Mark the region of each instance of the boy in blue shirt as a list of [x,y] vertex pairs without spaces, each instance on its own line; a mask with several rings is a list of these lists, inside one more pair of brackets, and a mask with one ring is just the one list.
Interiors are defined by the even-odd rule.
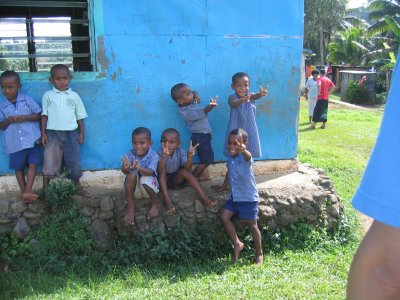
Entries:
[[175,84],[171,89],[171,97],[179,105],[179,112],[192,134],[191,139],[194,145],[198,145],[197,152],[200,162],[193,171],[194,178],[199,179],[208,165],[214,162],[214,153],[211,144],[212,135],[211,134],[212,131],[208,119],[208,113],[217,106],[217,96],[211,99],[209,105],[203,108],[198,105],[199,99],[198,95],[195,97],[189,86],[184,83]]
[[228,147],[229,155],[227,163],[229,184],[231,192],[230,198],[224,205],[221,215],[221,219],[224,226],[233,245],[233,251],[232,262],[237,262],[240,253],[245,245],[239,240],[233,223],[231,219],[235,215],[240,219],[246,220],[254,242],[256,251],[255,265],[261,265],[263,261],[263,256],[261,240],[261,234],[257,224],[259,196],[252,168],[253,159],[251,153],[246,148],[248,141],[248,137],[247,132],[243,129],[239,128],[231,131],[228,137]]
[[217,202],[211,200],[205,193],[191,171],[192,167],[192,158],[198,145],[193,146],[192,141],[190,141],[189,150],[188,152],[181,148],[180,135],[176,129],[172,128],[168,128],[163,131],[161,137],[162,149],[160,152],[160,160],[158,166],[160,188],[166,204],[166,213],[169,215],[175,212],[175,208],[168,194],[168,189],[174,189],[183,188],[187,183],[197,192],[206,207],[210,208],[216,206]]
[[150,197],[152,205],[148,213],[148,219],[150,219],[158,217],[160,207],[157,195],[159,191],[157,177],[157,167],[159,159],[159,156],[151,147],[153,143],[151,139],[151,134],[150,130],[144,127],[138,127],[132,131],[132,141],[133,149],[129,150],[125,158],[122,158],[122,164],[121,171],[126,175],[124,185],[127,203],[127,208],[125,214],[125,220],[127,224],[134,225],[134,198],[148,198]]
[[43,95],[42,104],[43,108],[41,120],[41,125],[42,143],[45,147],[43,171],[43,188],[46,189],[49,183],[50,179],[55,177],[61,170],[63,162],[67,171],[67,177],[71,179],[79,189],[80,194],[87,197],[91,196],[87,192],[81,189],[79,180],[82,175],[80,167],[80,146],[84,141],[84,125],[83,120],[87,115],[82,101],[80,97],[76,92],[72,91],[69,85],[72,78],[69,70],[67,66],[62,64],[57,64],[51,68],[49,81],[54,85],[53,89],[48,91]]
[[[37,166],[40,161],[40,152],[38,142],[40,139],[40,131],[39,124],[41,109],[39,105],[30,97],[19,92],[21,87],[19,75],[13,71],[5,71],[0,76],[1,86],[4,97],[3,101],[0,105],[0,129],[4,130],[3,139],[3,144],[4,152],[10,155],[10,163],[9,168],[15,170],[15,174],[22,194],[22,199],[26,202],[32,202],[38,200],[38,195],[32,192],[32,188],[37,172]],[[25,179],[24,169],[28,165],[27,178]]]

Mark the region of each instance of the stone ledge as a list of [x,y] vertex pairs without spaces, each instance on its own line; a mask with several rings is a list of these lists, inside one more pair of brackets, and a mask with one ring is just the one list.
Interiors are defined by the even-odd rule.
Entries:
[[[125,176],[120,170],[101,170],[99,171],[84,171],[81,180],[82,186],[91,187],[95,187],[122,188]],[[256,161],[253,166],[254,175],[263,175],[280,174],[298,171],[298,163],[297,159],[289,159],[287,160],[278,160]],[[9,174],[0,176],[0,190],[6,192],[16,192],[20,190],[14,174],[10,175]],[[211,178],[224,177],[226,172],[226,166],[224,162],[220,162],[209,166],[207,169]],[[36,179],[33,188],[39,191],[42,187],[42,178],[39,173]]]
[[[91,230],[91,234],[95,241],[101,241],[97,246],[102,247],[111,241],[110,237],[116,234],[123,235],[132,232],[153,230],[158,232],[181,226],[196,224],[206,225],[216,232],[220,232],[221,223],[218,218],[218,212],[228,197],[228,193],[217,194],[211,189],[211,185],[221,184],[224,177],[219,177],[200,184],[210,197],[218,201],[218,206],[212,211],[207,210],[202,204],[194,190],[189,187],[179,190],[171,190],[170,195],[175,204],[177,211],[173,216],[167,216],[162,201],[160,217],[149,221],[146,217],[150,204],[150,199],[136,199],[135,204],[135,226],[127,226],[124,221],[124,213],[126,205],[124,191],[120,188],[92,187],[88,190],[92,193],[92,198],[86,198],[74,195],[74,199],[78,204],[81,212]],[[302,220],[317,225],[324,225],[331,227],[336,224],[343,210],[339,198],[330,181],[329,177],[325,176],[321,170],[314,170],[308,165],[300,165],[298,171],[286,174],[274,175],[262,175],[256,176],[257,185],[260,197],[259,208],[259,226],[266,226],[271,232]],[[21,236],[28,234],[31,228],[41,223],[47,213],[47,204],[43,201],[31,204],[25,204],[18,199],[19,193],[0,193],[0,233],[7,232],[14,230]],[[22,224],[19,229],[17,222]]]

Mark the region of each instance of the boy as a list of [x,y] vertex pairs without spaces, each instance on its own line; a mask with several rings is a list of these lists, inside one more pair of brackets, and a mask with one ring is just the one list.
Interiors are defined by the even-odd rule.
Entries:
[[251,153],[246,148],[248,141],[248,133],[243,129],[239,128],[231,131],[228,137],[228,145],[229,157],[227,163],[228,172],[227,174],[231,191],[230,199],[224,205],[221,215],[221,219],[225,229],[233,245],[233,251],[232,262],[237,262],[240,253],[245,245],[239,240],[233,223],[231,219],[235,215],[240,219],[246,220],[253,239],[255,244],[256,252],[255,265],[261,265],[263,261],[263,255],[261,243],[261,234],[257,224],[258,208],[258,201],[259,199],[255,179],[252,168],[253,159]]
[[150,130],[144,127],[138,127],[132,131],[132,141],[133,149],[129,150],[125,158],[121,158],[123,161],[121,170],[126,176],[124,184],[127,202],[127,208],[125,214],[125,220],[127,224],[134,225],[134,198],[148,198],[150,197],[152,205],[148,213],[148,219],[150,219],[158,217],[160,208],[157,196],[159,191],[157,177],[157,167],[159,159],[158,155],[151,147],[153,143],[151,139],[151,134]]
[[[0,129],[4,130],[3,141],[4,152],[10,155],[10,163],[9,168],[15,170],[15,174],[21,191],[22,199],[26,202],[32,202],[38,200],[38,195],[32,192],[32,188],[37,172],[37,166],[40,161],[40,154],[38,142],[40,138],[40,131],[39,124],[41,109],[37,103],[30,97],[19,92],[21,88],[20,79],[19,75],[13,71],[5,71],[0,76],[1,86],[4,99],[0,106]],[[24,170],[27,165],[28,168],[26,181]]]
[[184,187],[187,182],[199,195],[203,202],[208,208],[213,207],[218,203],[209,199],[209,198],[204,192],[195,177],[191,172],[192,166],[192,158],[198,145],[193,146],[191,140],[190,142],[189,151],[187,152],[180,147],[180,136],[178,131],[172,127],[164,130],[161,137],[162,149],[158,166],[160,188],[165,200],[167,208],[166,213],[168,215],[175,212],[175,208],[168,194],[168,188],[173,189]]
[[53,89],[46,92],[43,96],[42,102],[43,108],[41,120],[41,126],[42,142],[45,147],[43,171],[43,189],[45,190],[49,183],[50,179],[55,177],[60,172],[63,162],[67,171],[67,177],[71,179],[78,188],[81,195],[89,197],[89,193],[81,189],[79,180],[82,174],[80,167],[80,146],[84,141],[84,126],[83,119],[87,117],[85,109],[81,99],[77,93],[72,91],[69,85],[72,78],[68,67],[62,64],[57,64],[51,68],[49,81],[53,84]]
[[319,71],[314,69],[311,73],[312,77],[308,78],[305,88],[305,97],[308,101],[308,107],[309,123],[313,122],[312,121],[313,114],[319,92],[320,85],[319,87],[318,83]]
[[199,106],[200,97],[196,94],[196,98],[188,85],[184,83],[179,83],[171,88],[171,97],[179,105],[179,112],[192,134],[191,137],[193,144],[198,144],[197,153],[200,159],[200,162],[193,171],[193,174],[196,179],[201,180],[204,171],[208,165],[214,162],[214,153],[211,144],[211,128],[208,119],[208,113],[217,106],[217,101],[218,95],[211,99],[209,105],[203,108]]

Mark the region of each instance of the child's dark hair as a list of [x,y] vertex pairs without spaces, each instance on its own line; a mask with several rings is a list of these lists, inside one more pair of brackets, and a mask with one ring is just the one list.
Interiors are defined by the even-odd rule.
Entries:
[[151,142],[151,132],[148,128],[144,127],[138,127],[134,129],[132,133],[132,141],[134,137],[135,136],[139,134],[146,134],[146,135]]
[[179,93],[181,89],[188,86],[187,84],[183,83],[179,83],[175,85],[171,88],[171,96],[174,101],[177,102],[177,100],[179,97],[180,96]]
[[61,70],[68,71],[66,72],[70,73],[69,69],[66,65],[62,64],[55,64],[57,65],[53,65],[50,71],[50,76],[53,77],[54,77],[56,71]]
[[318,75],[321,73],[319,71],[315,69],[316,70],[314,70],[310,73],[313,75],[317,74]]
[[162,133],[161,138],[161,143],[163,139],[163,137],[167,134],[173,133],[177,134],[178,138],[179,139],[180,139],[180,135],[178,131],[179,130],[177,130],[174,128],[169,128],[165,129]]
[[229,134],[229,135],[233,135],[238,136],[243,140],[243,143],[246,143],[248,140],[248,135],[247,131],[241,128],[235,128],[237,129],[233,129]]
[[247,77],[249,78],[248,74],[244,72],[239,72],[235,73],[232,77],[232,84],[235,84],[236,80],[238,80],[240,78]]
[[12,70],[7,70],[3,72],[0,76],[0,83],[3,79],[8,78],[14,77],[17,81],[19,85],[20,83],[20,77],[18,73]]

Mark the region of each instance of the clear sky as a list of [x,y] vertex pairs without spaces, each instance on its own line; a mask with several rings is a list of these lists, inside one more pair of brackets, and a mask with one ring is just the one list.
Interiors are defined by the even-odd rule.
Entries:
[[367,0],[348,0],[347,7],[348,8],[356,8],[361,6],[367,3],[369,1]]

